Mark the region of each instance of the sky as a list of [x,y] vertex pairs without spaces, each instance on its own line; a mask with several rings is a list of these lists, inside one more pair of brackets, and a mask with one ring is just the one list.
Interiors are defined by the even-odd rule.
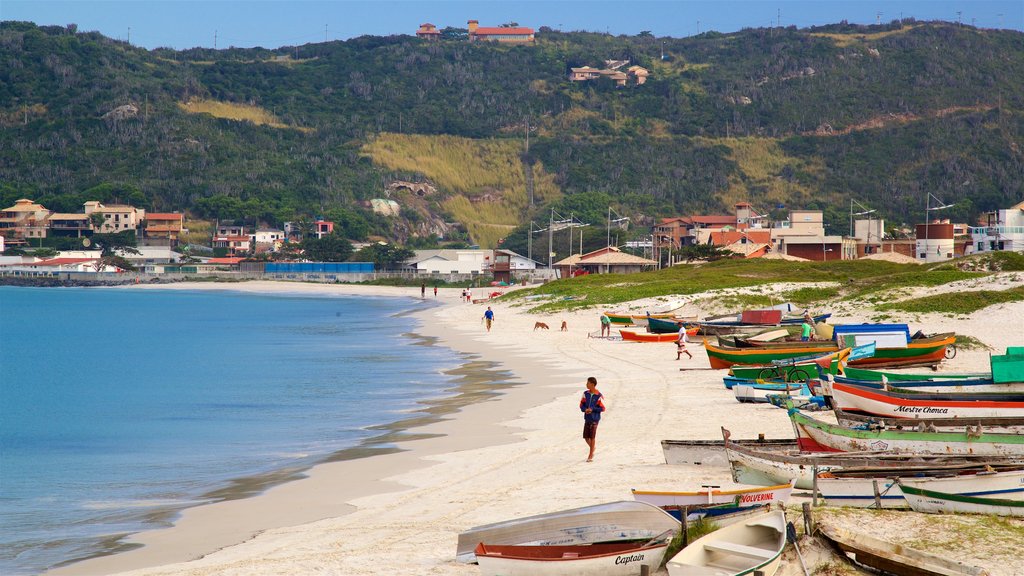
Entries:
[[603,1],[563,0],[476,1],[416,0],[396,1],[378,0],[183,0],[163,1],[133,0],[0,0],[0,20],[30,21],[40,25],[77,24],[79,31],[96,31],[143,48],[256,47],[274,48],[370,35],[413,34],[421,23],[465,28],[467,19],[479,20],[481,26],[496,26],[510,21],[537,29],[544,26],[567,31],[578,30],[632,35],[646,30],[658,36],[684,37],[711,30],[730,32],[749,27],[790,26],[804,27],[843,21],[866,24],[913,17],[919,20],[941,20],[988,28],[1024,29],[1024,0],[915,0],[816,0],[758,0],[734,1],[635,0]]

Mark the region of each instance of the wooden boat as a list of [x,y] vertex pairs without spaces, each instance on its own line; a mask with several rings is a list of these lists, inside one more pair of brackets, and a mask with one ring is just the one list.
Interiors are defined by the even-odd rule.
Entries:
[[646,325],[648,318],[656,318],[663,319],[672,318],[673,314],[663,314],[637,315],[622,313],[615,313],[606,311],[603,315],[607,316],[612,324],[627,325]]
[[853,452],[872,450],[957,455],[1003,456],[1024,459],[1024,434],[990,432],[968,427],[961,431],[953,430],[923,431],[891,429],[879,430],[848,428],[823,422],[810,417],[790,405],[787,410],[800,447],[803,451],[818,452],[836,451]]
[[465,563],[476,561],[474,550],[479,543],[551,546],[603,542],[649,540],[668,530],[680,528],[678,521],[658,507],[635,501],[619,501],[521,518],[474,527],[459,534],[457,546],[456,560]]
[[817,526],[818,532],[844,553],[854,554],[857,563],[897,576],[988,576],[986,570],[905,546],[834,526],[826,522],[819,522]]
[[662,319],[653,317],[649,319],[647,326],[649,331],[653,333],[678,333],[679,329],[679,323],[684,321],[673,318],[668,318]]
[[941,477],[900,477],[902,485],[964,496],[988,498],[1003,498],[1011,500],[1024,501],[1024,468],[999,471],[984,471],[979,473]]
[[815,466],[819,472],[841,472],[844,476],[883,477],[891,475],[955,473],[959,471],[984,469],[985,464],[1000,466],[1015,466],[1021,464],[1024,460],[1008,458],[994,458],[990,456],[948,456],[940,454],[897,454],[880,451],[868,451],[855,454],[834,452],[811,454],[778,450],[761,450],[754,446],[732,442],[729,438],[730,432],[722,428],[726,453],[735,482],[753,485],[774,485],[796,479],[795,487],[808,490],[813,488]]
[[843,375],[848,378],[858,380],[880,382],[885,379],[893,383],[904,381],[926,381],[943,382],[953,380],[991,379],[991,373],[968,373],[964,374],[946,373],[905,373],[882,371],[850,366],[844,368]]
[[[838,345],[830,341],[823,341],[813,346],[744,349],[716,346],[705,340],[705,346],[712,368],[725,369],[737,364],[749,365],[753,364],[768,365],[774,361],[812,355],[823,355],[838,351]],[[911,341],[904,348],[876,348],[874,355],[849,362],[850,365],[863,366],[935,366],[944,359],[946,347],[955,342],[955,334],[949,333]]]
[[1014,382],[996,383],[990,378],[971,378],[940,380],[921,380],[873,381],[856,379],[841,375],[829,374],[831,380],[841,383],[865,388],[882,389],[887,388],[902,389],[919,393],[940,393],[947,394],[951,393],[970,394],[1024,394],[1024,382]]
[[970,393],[922,393],[896,389],[869,388],[838,382],[823,381],[825,394],[832,397],[833,404],[844,411],[857,414],[910,419],[935,416],[946,418],[987,418],[1010,417],[1024,418],[1024,394]]
[[738,522],[747,520],[770,511],[770,504],[743,506],[732,504],[709,505],[689,507],[663,507],[665,511],[681,522],[683,511],[687,513],[687,522],[693,522],[703,519],[711,521],[720,528]]
[[905,418],[890,418],[853,414],[833,406],[833,411],[836,416],[839,425],[849,427],[905,428],[914,428],[924,431],[934,428],[971,426],[988,428],[1003,431],[1002,429],[1024,427],[1024,418],[973,418],[969,419],[957,418],[922,418],[909,420]]
[[[662,440],[661,443],[666,463],[672,465],[685,464],[690,465],[729,466],[729,460],[725,451],[725,440]],[[754,448],[762,451],[777,452],[794,451],[798,449],[795,439],[740,439],[729,441],[736,445]],[[773,484],[779,484],[784,481],[780,481]]]
[[724,490],[710,488],[698,491],[687,491],[681,492],[669,491],[631,490],[635,500],[648,503],[662,508],[673,507],[685,507],[701,505],[735,503],[741,506],[746,506],[776,502],[787,502],[794,486],[793,480],[785,483],[771,486],[748,486],[734,489]]
[[607,575],[632,576],[641,574],[641,566],[647,566],[652,572],[659,567],[664,557],[669,541],[675,532],[669,532],[645,544],[629,543],[617,543],[557,546],[513,545],[494,545],[482,542],[476,546],[475,553],[482,576],[602,576]]
[[900,480],[899,482],[905,498],[912,509],[917,512],[932,513],[961,513],[1024,517],[1024,501],[1002,498],[960,495],[926,489],[913,486]]
[[788,396],[796,403],[800,403],[810,401],[812,395],[808,387],[804,384],[770,383],[755,383],[733,385],[734,396],[739,403],[770,403],[769,396],[779,394]]
[[877,504],[886,509],[905,509],[909,507],[894,479],[882,477],[838,477],[829,472],[819,474],[817,481],[817,488],[828,506],[835,506],[865,508],[876,508],[875,489],[877,485],[878,499]]
[[678,334],[655,334],[644,332],[639,332],[634,330],[620,329],[620,333],[624,341],[641,342],[649,343],[652,342],[675,342],[678,338]]
[[667,562],[669,576],[744,575],[758,570],[766,576],[773,576],[781,563],[781,555],[786,543],[786,521],[784,511],[775,511],[747,521],[716,530],[696,540]]

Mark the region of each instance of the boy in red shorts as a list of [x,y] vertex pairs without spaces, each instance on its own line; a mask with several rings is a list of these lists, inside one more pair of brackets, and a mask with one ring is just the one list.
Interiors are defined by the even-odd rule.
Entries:
[[596,432],[602,413],[605,409],[603,402],[603,395],[596,389],[597,381],[595,377],[589,377],[586,384],[587,390],[584,391],[580,403],[580,409],[584,414],[584,418],[585,422],[583,432],[583,437],[589,448],[589,454],[586,462],[592,462],[593,460],[596,442]]

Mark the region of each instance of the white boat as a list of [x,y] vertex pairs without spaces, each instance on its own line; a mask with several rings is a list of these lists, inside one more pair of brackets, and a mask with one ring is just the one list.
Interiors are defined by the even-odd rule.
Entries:
[[668,544],[675,532],[669,531],[649,542],[642,544],[623,542],[617,543],[562,546],[525,546],[478,544],[475,551],[482,576],[634,576],[641,574],[644,565],[652,572],[658,569],[664,557]]
[[1001,514],[998,510],[1009,512],[1001,515],[1024,515],[1024,469],[997,472],[982,472],[977,474],[934,478],[900,478],[899,483],[905,494],[909,489],[912,493],[906,496],[906,500],[915,511],[936,513],[943,512],[982,513]]
[[817,525],[819,533],[845,553],[852,554],[857,563],[882,571],[903,576],[988,576],[988,572],[981,568],[915,549],[907,546],[878,539],[863,533],[854,532],[820,521]]
[[751,573],[756,570],[767,576],[773,576],[781,562],[781,555],[786,542],[786,522],[784,512],[776,511],[714,531],[696,540],[667,562],[667,568],[670,576],[730,576]]
[[[683,464],[688,465],[705,465],[723,467],[729,465],[729,460],[726,454],[724,440],[662,440],[661,442],[666,464],[675,465]],[[797,445],[795,439],[743,439],[739,440],[730,440],[731,443],[767,451],[782,451],[797,450]]]
[[826,395],[832,396],[834,405],[843,411],[889,418],[902,418],[907,419],[937,417],[946,418],[961,418],[965,420],[980,418],[1024,418],[1024,394],[1017,393],[1005,394],[969,392],[965,393],[925,393],[901,389],[877,389],[826,380],[822,382]]
[[793,490],[795,479],[784,484],[768,486],[745,486],[726,490],[707,488],[697,491],[669,491],[631,490],[635,500],[647,503],[664,508],[669,507],[685,507],[714,504],[723,504],[734,503],[740,506],[747,506],[777,502],[786,503]]
[[837,477],[828,478],[819,475],[817,482],[819,492],[828,506],[835,506],[865,508],[873,508],[877,506],[874,494],[876,481],[879,494],[878,502],[884,509],[905,509],[909,507],[899,487],[893,479],[883,478]]
[[680,522],[660,508],[643,502],[629,501],[618,501],[505,521],[474,527],[459,534],[456,558],[457,562],[470,563],[476,561],[474,550],[479,543],[484,542],[493,545],[538,545],[542,546],[587,544],[601,542],[649,540],[668,530],[680,530]]
[[991,498],[967,496],[929,490],[907,485],[901,485],[904,496],[911,508],[916,512],[931,513],[961,513],[1024,517],[1024,501],[999,498]]

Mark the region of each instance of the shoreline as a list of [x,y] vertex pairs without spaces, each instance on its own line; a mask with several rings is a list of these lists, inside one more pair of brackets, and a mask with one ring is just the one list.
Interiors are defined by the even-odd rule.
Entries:
[[[506,304],[493,304],[496,317],[493,332],[485,333],[479,318],[486,306],[459,303],[457,289],[441,290],[443,305],[418,312],[421,334],[456,352],[495,362],[523,383],[501,394],[464,407],[445,420],[414,429],[422,437],[402,443],[408,451],[352,461],[322,464],[310,470],[308,478],[278,486],[252,498],[189,509],[170,530],[138,534],[145,547],[130,552],[74,564],[52,573],[80,574],[129,572],[134,575],[274,574],[324,572],[356,575],[389,573],[478,574],[478,567],[454,563],[456,534],[475,525],[595,503],[631,499],[629,488],[680,490],[707,484],[732,485],[727,468],[665,465],[659,441],[665,438],[712,439],[720,436],[719,426],[729,427],[735,437],[791,437],[793,431],[783,412],[771,406],[738,404],[722,385],[720,371],[707,370],[707,359],[699,345],[690,345],[694,360],[674,361],[674,345],[621,343],[586,337],[599,329],[595,310],[536,315]],[[997,348],[1024,338],[1010,329],[994,335],[990,327],[1024,318],[1024,303],[990,307],[963,321],[934,315],[908,321],[926,331],[958,330]],[[580,438],[581,419],[575,403],[588,375],[596,375],[609,410],[602,422],[595,463],[584,463],[587,448]],[[335,293],[410,296],[415,288],[403,288],[270,283],[274,286],[249,285],[245,291],[284,293]],[[952,370],[963,371],[987,364],[988,351],[961,351]],[[289,509],[315,507],[323,519],[304,523],[287,521]],[[212,542],[227,530],[246,532],[242,540]],[[171,288],[238,290],[242,285]],[[553,327],[550,331],[531,329],[538,319]],[[912,533],[915,517],[909,513],[903,531]],[[843,321],[870,319],[855,312]],[[557,331],[561,320],[567,320],[569,332]],[[908,539],[897,529],[891,537]],[[181,561],[185,551],[195,560]],[[655,303],[632,303],[641,308]]]

